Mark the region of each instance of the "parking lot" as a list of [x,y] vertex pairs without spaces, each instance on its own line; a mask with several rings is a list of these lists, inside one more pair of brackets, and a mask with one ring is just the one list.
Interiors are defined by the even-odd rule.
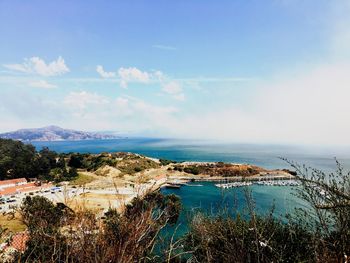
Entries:
[[67,198],[68,199],[75,198],[73,197],[77,196],[83,192],[83,190],[81,189],[69,188],[64,189],[63,187],[52,187],[54,188],[33,192],[22,193],[11,195],[12,196],[1,197],[0,200],[0,212],[8,212],[14,209],[19,207],[21,204],[23,199],[28,196],[43,196],[56,203],[59,202],[65,202]]

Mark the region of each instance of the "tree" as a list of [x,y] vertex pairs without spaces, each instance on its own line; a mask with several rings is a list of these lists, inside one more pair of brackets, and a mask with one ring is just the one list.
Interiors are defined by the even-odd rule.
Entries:
[[34,146],[25,144],[21,142],[5,139],[0,139],[0,180],[15,178],[24,177],[30,178],[37,174],[34,164],[36,160],[36,152]]
[[82,168],[83,166],[83,156],[81,154],[77,153],[75,154],[71,154],[68,164],[68,166],[76,168]]
[[78,175],[77,169],[73,167],[72,166],[69,170],[69,171],[66,177],[70,179],[77,177]]
[[51,202],[51,201],[44,197],[38,196],[31,197],[27,196],[21,206],[20,211],[23,222],[27,227],[29,234],[29,239],[27,243],[27,248],[23,256],[26,262],[60,262],[60,258],[64,258],[67,246],[65,240],[60,231],[60,227],[67,221],[66,219],[73,216],[73,211],[60,202],[56,205]]

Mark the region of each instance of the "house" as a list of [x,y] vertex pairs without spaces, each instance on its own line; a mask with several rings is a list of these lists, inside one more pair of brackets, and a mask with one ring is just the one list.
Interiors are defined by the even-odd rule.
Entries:
[[11,240],[9,246],[15,248],[17,251],[24,252],[26,248],[26,244],[29,238],[29,234],[26,232],[19,232],[14,235]]

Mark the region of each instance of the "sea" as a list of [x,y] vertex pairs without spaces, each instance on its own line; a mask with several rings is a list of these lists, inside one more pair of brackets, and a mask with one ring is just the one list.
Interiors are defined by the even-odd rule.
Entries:
[[[285,145],[221,143],[210,141],[151,138],[122,138],[124,139],[105,140],[64,141],[46,142],[31,142],[39,150],[43,147],[62,153],[77,152],[81,153],[126,152],[136,153],[155,158],[167,159],[179,162],[184,161],[219,162],[241,163],[257,165],[269,169],[291,169],[290,165],[283,158],[296,163],[321,170],[327,173],[333,172],[337,169],[335,157],[346,170],[350,170],[350,150],[345,147],[334,148],[330,147]],[[193,215],[199,212],[211,215],[217,215],[223,213],[233,214],[239,212],[244,214],[247,208],[246,197],[247,191],[252,195],[256,212],[263,215],[273,212],[274,216],[282,218],[287,214],[292,214],[295,209],[308,206],[297,196],[295,187],[287,186],[267,186],[255,185],[245,188],[236,188],[225,190],[215,186],[215,182],[194,182],[177,189],[162,189],[163,194],[175,194],[180,197],[183,208],[176,228],[168,228],[169,232],[176,231],[176,237],[186,232],[188,228],[188,223]]]
[[249,144],[219,143],[212,141],[169,139],[157,138],[122,138],[124,139],[101,140],[61,141],[39,142],[30,142],[39,150],[44,147],[48,147],[52,150],[63,153],[75,152],[86,153],[117,152],[129,152],[142,154],[150,157],[166,159],[180,162],[183,161],[224,162],[253,164],[259,166],[270,169],[286,168],[290,168],[287,162],[279,158],[284,158],[297,163],[320,169],[327,172],[332,171],[336,168],[335,157],[345,168],[350,168],[350,147],[313,147],[289,145],[259,144]]

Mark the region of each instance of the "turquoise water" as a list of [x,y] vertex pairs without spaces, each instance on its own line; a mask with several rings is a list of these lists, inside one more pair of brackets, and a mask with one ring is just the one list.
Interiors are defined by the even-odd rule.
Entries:
[[[167,189],[163,188],[162,191],[165,194],[173,194],[178,195],[181,199],[183,207],[179,220],[179,225],[176,231],[176,236],[182,235],[187,229],[189,220],[194,213],[201,212],[210,215],[216,215],[219,213],[225,213],[234,214],[238,211],[243,214],[248,214],[246,203],[246,190],[251,191],[257,213],[261,215],[269,213],[274,206],[273,212],[275,217],[281,218],[283,219],[287,213],[292,214],[295,208],[300,207],[305,207],[305,203],[296,196],[295,195],[295,190],[293,187],[285,186],[262,186],[254,185],[247,187],[243,187],[227,189],[216,187],[214,182],[194,182],[186,186],[184,186],[179,189]],[[174,228],[171,228],[166,230],[171,234]]]

